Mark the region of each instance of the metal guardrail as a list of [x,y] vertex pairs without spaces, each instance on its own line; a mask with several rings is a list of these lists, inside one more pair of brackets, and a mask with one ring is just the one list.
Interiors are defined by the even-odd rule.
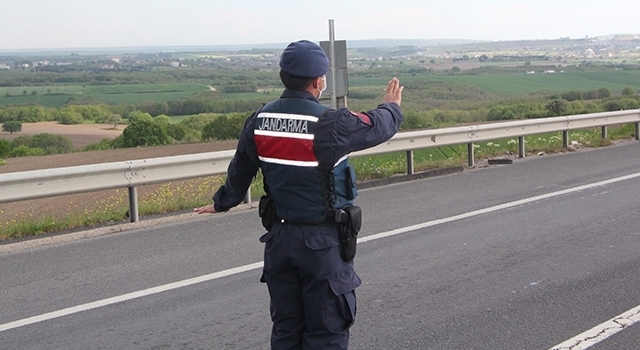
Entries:
[[[0,203],[103,190],[125,188],[129,189],[130,221],[138,222],[137,187],[141,186],[214,175],[225,174],[235,151],[225,151],[97,164],[40,170],[0,174]],[[597,127],[602,127],[602,136],[606,138],[606,126],[613,125],[635,123],[635,139],[639,141],[640,127],[640,110],[610,112],[527,120],[523,120],[398,133],[390,140],[380,145],[351,155],[355,157],[407,151],[407,173],[413,173],[413,150],[459,144],[468,144],[468,165],[474,164],[473,144],[479,142],[514,137],[519,138],[519,156],[524,157],[525,151],[524,136],[552,132],[563,132],[563,143],[566,148],[569,143],[569,131]]]

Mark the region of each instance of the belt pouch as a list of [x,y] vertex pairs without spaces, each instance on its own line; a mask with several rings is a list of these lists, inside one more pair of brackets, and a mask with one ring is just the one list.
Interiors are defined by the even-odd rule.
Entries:
[[260,199],[258,208],[259,210],[259,217],[261,218],[262,224],[267,231],[270,231],[276,219],[275,201],[271,197],[267,196],[262,196]]

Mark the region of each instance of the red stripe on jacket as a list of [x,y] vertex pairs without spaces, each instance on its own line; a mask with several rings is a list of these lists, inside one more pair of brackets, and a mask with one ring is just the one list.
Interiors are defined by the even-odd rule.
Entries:
[[313,140],[282,137],[277,137],[261,135],[254,135],[255,142],[259,156],[264,157],[286,160],[301,161],[317,161],[313,148]]

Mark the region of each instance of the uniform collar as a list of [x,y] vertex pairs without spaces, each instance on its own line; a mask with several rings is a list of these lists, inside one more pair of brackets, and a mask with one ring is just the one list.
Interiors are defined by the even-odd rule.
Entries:
[[281,98],[298,98],[307,99],[316,102],[320,103],[319,102],[313,95],[306,91],[285,89],[280,97]]

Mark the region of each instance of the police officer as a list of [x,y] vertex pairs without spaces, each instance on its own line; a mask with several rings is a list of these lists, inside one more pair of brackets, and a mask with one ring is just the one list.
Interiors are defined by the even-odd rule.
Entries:
[[361,113],[354,113],[345,108],[334,110],[322,105],[317,101],[327,86],[325,75],[329,68],[329,60],[320,46],[306,39],[288,44],[280,58],[280,78],[286,88],[278,100],[268,103],[248,118],[241,133],[235,155],[229,166],[226,183],[213,195],[214,204],[194,209],[195,213],[211,213],[224,212],[241,203],[259,167],[263,173],[265,190],[272,206],[272,217],[268,232],[259,239],[265,244],[263,276],[261,280],[267,284],[271,301],[272,332],[271,345],[273,349],[344,349],[348,348],[349,330],[355,320],[356,308],[355,289],[362,283],[354,270],[353,261],[341,254],[340,233],[343,228],[339,222],[343,208],[350,208],[356,195],[355,174],[347,156],[352,152],[372,147],[388,140],[398,131],[403,118],[400,107],[403,88],[395,77],[388,83],[382,103],[375,109]]

